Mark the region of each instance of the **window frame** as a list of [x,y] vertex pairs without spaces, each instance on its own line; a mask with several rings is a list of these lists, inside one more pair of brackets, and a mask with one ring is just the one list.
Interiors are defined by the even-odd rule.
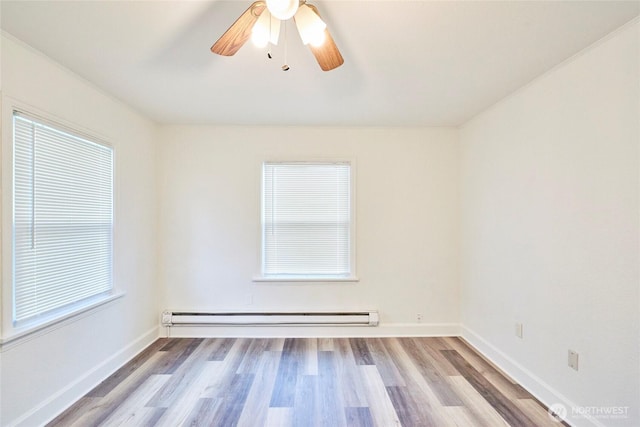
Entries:
[[[98,133],[6,96],[2,96],[2,157],[1,161],[2,169],[2,284],[0,288],[0,350],[9,345],[15,345],[32,336],[48,333],[52,329],[78,320],[102,308],[107,304],[126,295],[117,287],[116,272],[116,237],[117,187],[116,147]],[[14,196],[13,192],[14,182],[13,176],[14,166],[14,113],[72,135],[110,148],[112,152],[112,208],[111,289],[107,292],[71,304],[66,307],[38,317],[14,323],[14,233],[13,226]]]
[[[357,166],[355,158],[347,157],[335,158],[309,158],[292,160],[288,159],[264,159],[259,163],[258,220],[259,224],[258,229],[260,234],[258,252],[258,273],[252,278],[253,282],[298,283],[353,282],[358,282],[357,268],[356,237],[357,225],[356,221],[357,201],[356,186],[357,180]],[[262,221],[263,211],[263,197],[265,189],[264,182],[264,164],[278,164],[348,164],[350,168],[350,251],[350,275],[346,276],[282,275],[264,274],[264,250],[265,246],[264,237],[264,225]]]

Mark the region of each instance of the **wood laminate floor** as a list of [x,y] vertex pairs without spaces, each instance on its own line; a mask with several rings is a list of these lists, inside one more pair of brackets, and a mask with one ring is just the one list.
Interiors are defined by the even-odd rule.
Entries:
[[385,427],[406,426],[465,427],[488,426],[540,427],[560,425],[550,418],[545,407],[522,388],[507,378],[458,338],[318,338],[256,339],[214,338],[210,339],[170,338],[157,341],[103,382],[49,424],[53,426],[276,426],[376,426]]

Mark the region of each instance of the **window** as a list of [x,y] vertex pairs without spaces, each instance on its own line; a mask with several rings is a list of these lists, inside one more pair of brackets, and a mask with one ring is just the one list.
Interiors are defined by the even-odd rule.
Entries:
[[351,278],[353,274],[352,251],[351,165],[347,163],[291,163],[264,163],[263,169],[262,218],[262,274],[264,278],[319,279],[339,280]]
[[14,111],[13,120],[14,130],[13,199],[13,324],[21,324],[65,312],[111,294],[113,287],[112,275],[113,217],[113,152],[111,148],[68,133]]

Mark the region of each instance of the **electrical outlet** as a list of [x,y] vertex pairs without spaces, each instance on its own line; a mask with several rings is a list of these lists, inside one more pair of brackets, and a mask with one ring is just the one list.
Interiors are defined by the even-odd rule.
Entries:
[[422,313],[417,313],[416,315],[416,319],[417,323],[422,323],[423,319],[423,317]]
[[515,326],[515,336],[521,339],[523,338],[523,324],[521,323],[516,323]]
[[577,371],[578,371],[578,366],[579,354],[573,350],[569,350],[568,353],[568,366]]

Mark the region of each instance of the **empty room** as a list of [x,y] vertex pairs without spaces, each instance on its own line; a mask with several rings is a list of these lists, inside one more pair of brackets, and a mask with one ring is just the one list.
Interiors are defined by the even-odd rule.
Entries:
[[2,0],[0,52],[1,147],[0,426],[358,426],[401,427],[640,426],[640,1],[210,0],[175,1],[145,0]]

